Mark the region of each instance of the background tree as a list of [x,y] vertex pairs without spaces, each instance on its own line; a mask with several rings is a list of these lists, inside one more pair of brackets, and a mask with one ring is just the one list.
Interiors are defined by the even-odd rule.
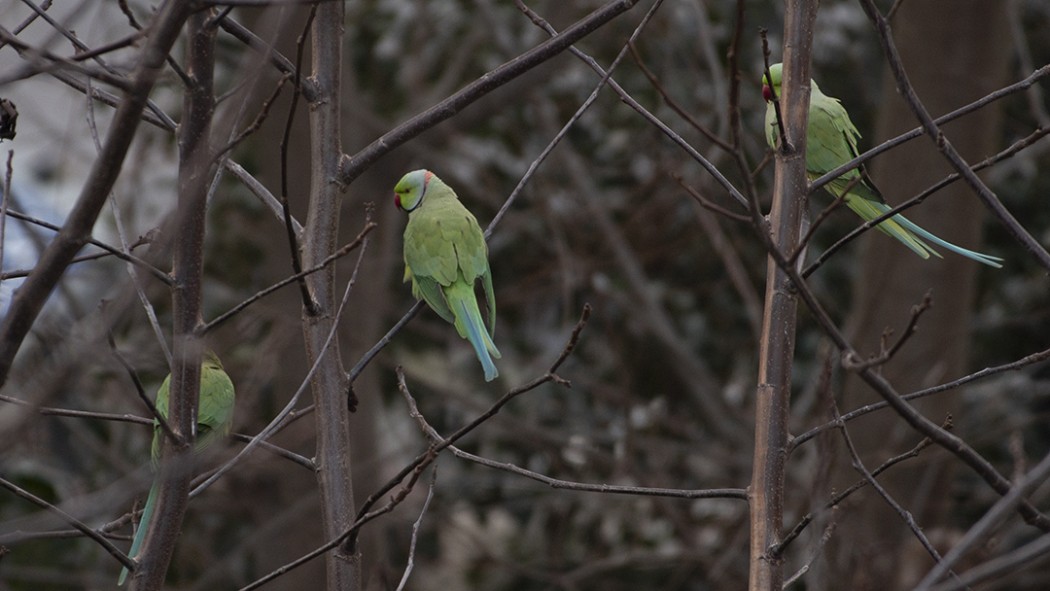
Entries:
[[[954,242],[977,248],[984,216],[987,251],[1007,259],[999,271],[954,256],[926,262],[876,232],[822,260],[823,251],[858,225],[849,212],[821,213],[831,200],[818,190],[809,205],[805,282],[763,236],[777,177],[762,134],[762,27],[767,28],[772,62],[794,60],[845,104],[871,146],[919,123],[910,106],[894,113],[882,96],[901,84],[874,74],[896,63],[883,42],[895,41],[920,102],[936,116],[1004,87],[1001,98],[943,128],[970,164],[1028,140],[981,173],[1028,233],[1046,245],[1047,140],[1048,10],[1036,0],[958,9],[935,3],[879,3],[893,30],[880,37],[870,2],[825,1],[816,15],[811,61],[801,18],[781,33],[784,12],[811,5],[655,1],[602,3],[374,0],[354,3],[9,3],[0,5],[0,93],[20,111],[4,202],[3,298],[31,270],[19,293],[51,293],[5,309],[0,344],[0,585],[16,589],[111,588],[124,558],[132,514],[149,486],[150,413],[137,392],[150,397],[165,374],[187,364],[196,344],[217,349],[238,388],[235,437],[201,459],[195,484],[214,478],[199,494],[171,493],[187,510],[168,529],[176,544],[147,549],[158,565],[132,584],[145,588],[245,588],[443,589],[683,589],[841,586],[910,571],[890,584],[909,589],[931,575],[952,589],[980,576],[991,589],[1045,587],[1045,469],[1046,268],[1039,252],[959,181],[907,211],[909,217]],[[434,169],[491,231],[490,252],[498,303],[499,379],[486,386],[470,347],[428,309],[417,313],[401,274],[402,217],[389,200],[399,175],[420,166]],[[891,202],[902,203],[953,170],[928,137],[919,137],[867,161]],[[785,362],[792,381],[784,444],[755,445],[762,343]],[[202,326],[173,302],[187,291],[172,255],[199,245],[176,226],[204,209],[208,205],[199,261]],[[789,351],[763,337],[764,285],[779,273],[781,293],[799,298]],[[951,408],[955,440],[903,409],[858,410],[860,404],[931,386],[920,408],[936,428]],[[864,363],[887,325],[908,336],[888,361]],[[756,462],[781,455],[784,481],[748,489]],[[196,161],[179,145],[197,112],[206,136]],[[886,510],[859,460],[914,522]],[[1003,512],[1010,482],[1030,482],[1024,505]],[[757,524],[754,507],[782,495],[784,513]],[[915,482],[937,472],[944,492],[920,497]],[[918,333],[902,330],[931,286],[934,307],[917,315]],[[293,251],[310,277],[263,293],[293,275]],[[202,194],[179,175],[213,170]],[[98,222],[67,213],[88,203],[100,206]],[[937,38],[949,36],[919,57],[911,40]],[[129,143],[120,159],[105,148],[118,135]],[[62,246],[75,265],[38,252]],[[963,26],[980,8],[979,33]],[[39,221],[64,228],[65,243]],[[282,201],[294,219],[290,243]],[[357,410],[343,412],[351,388]],[[160,70],[140,67],[152,55]]]

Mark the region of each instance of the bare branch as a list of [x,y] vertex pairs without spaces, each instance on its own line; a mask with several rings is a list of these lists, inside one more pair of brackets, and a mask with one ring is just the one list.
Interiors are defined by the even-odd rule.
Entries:
[[57,507],[18,486],[4,478],[0,477],[0,485],[18,496],[43,508],[57,515],[84,535],[90,538],[101,546],[112,556],[128,568],[134,568],[135,562],[117,548],[101,534],[84,523]]
[[450,117],[495,89],[557,55],[635,5],[638,0],[611,0],[604,5],[551,39],[503,64],[433,107],[419,114],[385,134],[354,155],[344,157],[340,173],[340,183],[348,185],[373,163],[391,150]]
[[190,3],[169,0],[156,12],[152,25],[152,34],[142,50],[140,61],[132,75],[127,96],[114,115],[102,152],[96,160],[65,225],[42,255],[34,273],[22,285],[0,327],[0,387],[6,382],[15,356],[49,296],[73,257],[88,240],[95,222],[114,184],[137,128],[150,91],[157,79],[164,61],[190,12]]

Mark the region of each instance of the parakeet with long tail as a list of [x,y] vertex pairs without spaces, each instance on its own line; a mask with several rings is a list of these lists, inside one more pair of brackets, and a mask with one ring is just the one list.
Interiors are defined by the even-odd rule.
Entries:
[[[469,341],[484,369],[486,382],[499,376],[492,358],[501,358],[493,340],[496,310],[487,246],[481,229],[475,217],[462,205],[454,191],[429,170],[416,170],[405,174],[395,187],[395,205],[408,214],[409,218],[404,234],[405,282],[411,280],[413,296],[423,300],[441,317],[455,326],[459,335]],[[488,314],[488,327],[484,324],[475,294],[475,283],[479,279],[484,292]]]
[[[807,133],[806,164],[808,178],[813,181],[858,156],[857,141],[860,135],[840,101],[821,92],[816,82],[811,80],[810,106]],[[1002,258],[976,252],[952,244],[923,229],[900,214],[896,214],[875,226],[882,232],[898,240],[925,260],[932,254],[940,259],[940,254],[924,241],[929,242],[986,265],[1001,268]],[[844,203],[865,221],[876,219],[890,209],[862,166],[853,169],[824,185],[824,189],[837,198],[844,195]],[[771,147],[776,148],[780,135],[773,103],[774,95],[778,100],[781,95],[782,63],[770,66],[769,77],[763,76],[763,96],[767,103],[765,122],[766,140]]]
[[[206,351],[202,357],[197,424],[197,436],[194,452],[199,453],[220,438],[229,434],[232,425],[235,402],[235,393],[233,384],[217,356],[212,351]],[[145,535],[155,506],[159,483],[156,478],[151,487],[128,556],[136,558],[145,539]],[[171,378],[169,373],[158,390],[155,401],[157,411],[166,421],[169,411],[169,390]],[[155,419],[151,453],[152,462],[155,470],[160,457],[162,438],[166,436]],[[123,585],[130,571],[123,568],[118,579],[118,585]]]

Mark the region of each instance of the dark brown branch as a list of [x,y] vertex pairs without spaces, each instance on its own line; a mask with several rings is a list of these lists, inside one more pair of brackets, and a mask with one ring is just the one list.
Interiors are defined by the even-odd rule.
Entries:
[[127,95],[114,115],[107,138],[62,229],[41,256],[35,271],[21,286],[0,326],[0,386],[6,383],[14,358],[48,298],[72,259],[88,240],[95,222],[111,191],[136,131],[150,91],[158,78],[166,56],[179,34],[191,8],[187,2],[170,0],[162,5],[155,15],[152,25],[152,33],[140,54],[141,58],[131,77]]
[[[673,142],[681,148],[707,171],[726,192],[745,208],[749,208],[749,201],[711,162],[673,130],[639,103],[614,80],[610,78],[608,82],[609,87],[619,96],[622,101],[636,111],[647,121],[658,129]],[[552,36],[551,42],[561,35],[565,35],[568,30],[560,34],[544,19],[523,4],[518,4],[520,8],[539,26]],[[569,47],[569,51],[585,63],[600,76],[607,76],[606,71],[590,56],[575,47]]]
[[[901,462],[918,457],[923,450],[934,442],[928,438],[923,438],[915,447],[903,453],[888,459],[870,473],[873,478],[878,476],[891,467]],[[808,526],[813,521],[814,516],[811,512],[803,517],[770,553],[775,556],[781,556],[788,545],[792,543]],[[824,510],[833,509],[855,492],[869,485],[869,480],[862,479],[835,495],[824,505]],[[838,416],[829,424],[831,428],[843,429],[846,421],[845,416]],[[950,418],[941,426],[946,429],[952,429],[952,424]]]
[[809,66],[818,3],[813,0],[788,0],[785,7],[782,96],[777,117],[784,127],[777,151],[773,198],[767,231],[754,204],[750,209],[756,230],[769,250],[766,267],[766,286],[756,388],[753,463],[749,493],[749,590],[779,590],[784,582],[783,561],[770,555],[770,550],[781,540],[784,514],[785,480],[791,383],[796,334],[798,298],[791,285],[792,277],[776,255],[794,251],[798,246],[805,216],[807,185],[805,152],[810,99]]
[[[1010,363],[983,369],[949,382],[900,396],[903,400],[908,401],[952,390],[983,378],[1018,369],[1037,363],[1050,360],[1050,348],[1030,355]],[[859,417],[888,407],[889,403],[883,401],[864,406],[844,414],[841,419],[847,422]],[[835,423],[826,423],[792,438],[791,447],[796,447],[829,429],[834,428]]]
[[842,360],[844,368],[851,371],[856,371],[882,365],[889,361],[900,349],[904,344],[917,330],[918,321],[924,312],[932,306],[932,290],[928,290],[920,303],[913,306],[911,310],[909,321],[899,339],[889,348],[884,350],[877,356],[862,361],[847,357]]
[[[340,545],[353,545],[360,528],[370,521],[391,511],[407,497],[423,470],[437,458],[439,452],[449,447],[499,412],[502,407],[518,396],[549,382],[569,386],[568,382],[549,369],[546,374],[507,392],[484,413],[436,445],[432,445],[404,467],[381,487],[368,497],[362,505],[352,525],[338,536],[321,546],[240,589],[246,591],[258,588],[294,569],[315,559]],[[575,346],[575,338],[571,337],[555,363],[559,363],[572,353]],[[401,486],[387,504],[372,511],[368,510],[401,484]],[[578,335],[586,323],[582,314],[580,319],[573,331],[573,335]],[[398,368],[399,383],[404,384],[404,373]]]
[[348,185],[377,160],[388,152],[452,116],[490,92],[554,57],[616,17],[632,8],[639,0],[612,0],[603,6],[547,41],[492,70],[435,106],[419,114],[385,134],[352,156],[344,156],[339,178],[341,184]]
[[710,141],[728,153],[733,151],[733,147],[701,123],[673,99],[667,92],[655,74],[645,64],[634,43],[628,43],[631,55],[635,63],[661,97],[665,104],[702,135]]
[[[119,259],[133,264],[145,270],[153,277],[170,286],[171,278],[167,273],[146,261],[96,239],[88,237],[85,243],[99,248]],[[57,232],[62,232],[61,227],[41,219],[13,210],[8,209],[6,212],[7,216]],[[142,237],[129,248],[134,248],[150,242],[148,238]],[[70,259],[70,264],[76,261],[75,257]]]
[[194,332],[201,319],[204,245],[208,189],[217,165],[211,144],[214,109],[215,30],[206,26],[207,13],[195,12],[187,19],[186,66],[187,85],[183,99],[183,116],[178,129],[179,166],[175,233],[179,238],[173,248],[173,270],[174,288],[172,292],[173,356],[169,393],[168,421],[178,438],[173,442],[163,441],[161,448],[162,457],[169,460],[161,463],[156,504],[140,554],[140,564],[132,579],[132,590],[152,591],[161,589],[183,524],[192,480],[192,450],[196,439],[201,376],[201,345]]
[[303,29],[296,43],[297,52],[294,70],[294,90],[279,149],[280,157],[280,180],[281,192],[280,197],[287,240],[289,247],[293,273],[300,291],[301,302],[308,315],[315,317],[318,313],[318,303],[310,291],[303,274],[299,241],[293,227],[288,197],[288,153],[294,121],[300,95],[301,68],[308,34],[316,16],[317,7],[313,6],[310,11]]
[[366,236],[379,225],[369,220],[355,239],[327,257],[316,265],[303,271],[297,275],[290,276],[258,292],[209,322],[198,327],[197,332],[198,336],[203,336],[241,311],[262,298],[293,282],[298,281],[306,276],[324,269],[337,260],[347,255],[362,244]]
[[[354,281],[349,281],[341,303],[335,296],[336,273],[333,265],[303,278],[304,296],[301,322],[307,358],[317,363],[317,370],[309,384],[316,410],[313,416],[316,436],[315,473],[321,508],[321,530],[326,540],[334,537],[352,524],[356,511],[353,464],[355,457],[351,454],[349,405],[343,397],[348,388],[340,351],[337,327]],[[337,248],[343,185],[338,182],[342,147],[343,88],[341,83],[343,70],[345,6],[341,1],[321,2],[310,9],[317,12],[310,29],[310,78],[317,92],[309,107],[310,154],[309,203],[303,240],[302,265],[308,268],[321,262]],[[331,589],[357,591],[361,590],[361,554],[341,548],[325,555],[326,586]]]
[[47,510],[57,515],[80,532],[93,540],[101,546],[112,556],[128,568],[134,568],[135,562],[116,547],[100,533],[81,521],[57,507],[18,486],[4,478],[0,477],[0,485],[14,494]]

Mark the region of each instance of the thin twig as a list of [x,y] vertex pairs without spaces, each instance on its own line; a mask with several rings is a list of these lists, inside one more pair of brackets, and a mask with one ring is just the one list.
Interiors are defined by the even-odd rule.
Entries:
[[152,415],[156,425],[160,426],[161,430],[169,440],[177,445],[182,442],[182,437],[175,433],[167,419],[167,409],[161,410],[156,407],[155,401],[148,396],[133,367],[124,357],[117,347],[111,330],[107,332],[107,341],[114,356],[128,374],[140,399],[147,407]]
[[197,330],[198,336],[202,336],[208,333],[252,304],[266,296],[289,284],[300,280],[304,277],[322,270],[337,260],[345,256],[364,243],[367,235],[379,225],[369,219],[356,238],[327,257],[318,264],[295,275],[290,276],[256,293],[206,324],[201,325]]
[[912,307],[908,324],[897,341],[889,348],[882,351],[879,355],[863,361],[859,361],[848,357],[844,358],[842,362],[845,369],[854,371],[882,365],[889,361],[900,349],[909,338],[914,334],[917,329],[918,322],[923,313],[932,306],[932,289],[926,292],[921,302]]
[[[294,569],[323,555],[330,550],[345,543],[348,551],[353,549],[358,531],[368,522],[391,511],[407,497],[423,470],[436,459],[438,453],[471,432],[490,418],[515,397],[530,391],[545,383],[552,382],[567,386],[569,382],[554,373],[553,369],[533,380],[509,391],[494,403],[486,412],[462,427],[439,444],[431,446],[404,467],[383,485],[369,496],[362,505],[353,524],[340,535],[297,559],[284,565],[239,590],[246,591],[258,588]],[[559,363],[571,353],[576,343],[571,337],[555,363]],[[401,486],[385,505],[370,511],[373,506],[401,484]],[[582,316],[572,334],[577,336],[587,322]],[[397,368],[399,387],[407,388],[402,369]]]
[[[119,259],[133,264],[146,270],[156,279],[169,286],[173,283],[169,274],[153,265],[147,261],[93,238],[88,238],[85,242],[101,249]],[[18,211],[9,209],[6,213],[7,216],[57,232],[62,232],[62,227]],[[137,246],[148,243],[148,239],[141,238],[134,244]]]
[[754,181],[754,176],[749,173],[749,166],[743,148],[743,137],[741,120],[740,97],[741,76],[739,62],[740,47],[744,37],[746,0],[737,0],[733,34],[726,55],[729,83],[729,93],[727,109],[728,123],[733,156],[738,168],[739,173],[744,180],[746,193],[751,201],[757,193]]
[[1021,479],[975,523],[944,558],[935,565],[915,588],[915,591],[926,591],[943,576],[952,572],[951,567],[973,548],[987,540],[992,531],[1025,501],[1025,497],[1045,482],[1050,476],[1050,453],[1041,460],[1039,464]]
[[[733,152],[733,146],[728,143],[701,123],[668,94],[656,75],[645,64],[633,40],[627,46],[635,63],[648,80],[650,84],[659,94],[667,106],[707,139],[727,152]],[[522,1],[516,0],[516,3]]]
[[[722,173],[718,168],[666,124],[639,103],[613,79],[608,79],[608,86],[619,96],[622,101],[636,111],[647,121],[658,129],[673,142],[681,148],[707,171],[726,192],[745,208],[749,207],[749,201]],[[575,47],[570,47],[569,51],[584,62],[599,75],[605,77],[607,73],[592,57]],[[539,26],[555,38],[559,35],[565,35],[567,30],[559,34],[550,24],[537,14],[526,7],[527,15]]]
[[216,152],[216,158],[220,157],[232,150],[238,145],[258,130],[266,120],[273,104],[280,94],[281,90],[290,77],[286,74],[280,78],[271,94],[265,99],[258,112],[254,120],[243,130],[234,137],[222,148]]
[[735,221],[748,223],[752,220],[749,216],[733,212],[726,209],[704,197],[695,189],[685,182],[683,178],[677,174],[672,174],[672,176],[685,191],[702,207],[722,216],[726,217]]
[[309,12],[306,22],[296,44],[297,51],[294,73],[294,89],[279,149],[280,159],[280,180],[281,192],[280,197],[285,225],[287,241],[289,245],[293,274],[299,287],[302,304],[308,315],[313,316],[318,314],[318,303],[311,293],[302,273],[302,266],[300,250],[297,235],[293,228],[288,196],[288,178],[287,161],[293,124],[300,94],[301,67],[304,54],[307,35],[313,23],[317,8],[314,4]]
[[[716,489],[698,489],[694,490],[584,483],[558,479],[509,463],[496,461],[472,454],[452,445],[447,448],[457,457],[483,466],[507,472],[540,482],[552,488],[586,492],[693,499],[704,498],[729,498],[747,500],[747,490],[738,488]],[[424,434],[433,444],[438,444],[446,439],[428,423],[419,410],[415,400],[406,387],[401,392],[409,407],[409,415],[416,420]]]
[[[983,378],[1015,370],[1044,361],[1050,360],[1050,348],[1042,351],[1034,353],[1012,362],[983,369],[946,383],[909,393],[901,396],[902,400],[908,401],[952,390]],[[859,417],[889,407],[889,402],[881,401],[861,407],[842,415],[842,420],[847,422]],[[809,430],[791,439],[791,446],[796,447],[829,429],[837,427],[834,422],[829,422]]]
[[352,156],[344,156],[339,181],[345,185],[349,184],[381,157],[388,152],[452,116],[487,94],[555,56],[637,4],[638,0],[611,0],[559,34],[490,71],[433,107],[413,117],[382,136]]
[[[876,477],[898,463],[918,457],[922,451],[934,442],[928,438],[924,438],[908,451],[888,459],[871,472],[872,477]],[[807,513],[783,538],[770,552],[771,556],[782,556],[786,547],[790,544],[805,530],[815,517],[813,513]],[[834,509],[854,493],[869,485],[869,481],[863,478],[835,495],[823,505],[825,510]],[[843,414],[834,419],[830,424],[832,428],[843,429],[846,422]],[[947,430],[953,427],[950,417],[941,426]]]
[[414,567],[414,560],[420,526],[423,518],[426,513],[433,498],[437,477],[437,464],[435,464],[431,471],[431,477],[426,498],[425,499],[418,518],[413,524],[406,566],[401,579],[395,591],[403,591]]
[[0,477],[0,485],[18,496],[43,508],[57,515],[86,536],[90,538],[101,546],[112,556],[128,568],[135,568],[135,562],[115,546],[101,534],[84,523],[56,506],[25,490],[4,478]]
[[[524,174],[491,221],[485,231],[486,240],[490,237],[495,228],[512,206],[521,192],[544,161],[597,98],[600,90],[607,85],[616,84],[610,77],[613,71],[623,59],[630,41],[620,50],[610,67],[608,72],[603,72],[601,79],[585,100],[548,143],[536,158],[532,161]],[[515,0],[516,6],[537,24],[546,23],[521,0]],[[632,35],[632,40],[649,20],[663,0],[657,0],[637,27]],[[578,54],[578,50],[574,47],[570,47],[569,51]],[[554,34],[553,29],[548,29],[548,33]]]
[[[911,513],[902,507],[877,480],[864,464],[844,423],[839,422],[839,429],[848,450],[854,469],[858,471],[864,479],[890,507],[894,510],[938,566],[944,564],[941,556],[917,523]],[[836,420],[841,417],[833,397],[831,401],[833,415]],[[946,426],[950,427],[951,423],[950,415],[946,420]],[[955,576],[955,573],[949,570],[948,572]],[[925,438],[920,444],[925,443]]]
[[22,406],[31,407],[37,412],[42,415],[103,420],[108,421],[125,422],[149,425],[153,424],[153,419],[141,417],[134,415],[96,412],[53,407],[36,406],[32,403],[15,397],[0,394],[0,401]]

